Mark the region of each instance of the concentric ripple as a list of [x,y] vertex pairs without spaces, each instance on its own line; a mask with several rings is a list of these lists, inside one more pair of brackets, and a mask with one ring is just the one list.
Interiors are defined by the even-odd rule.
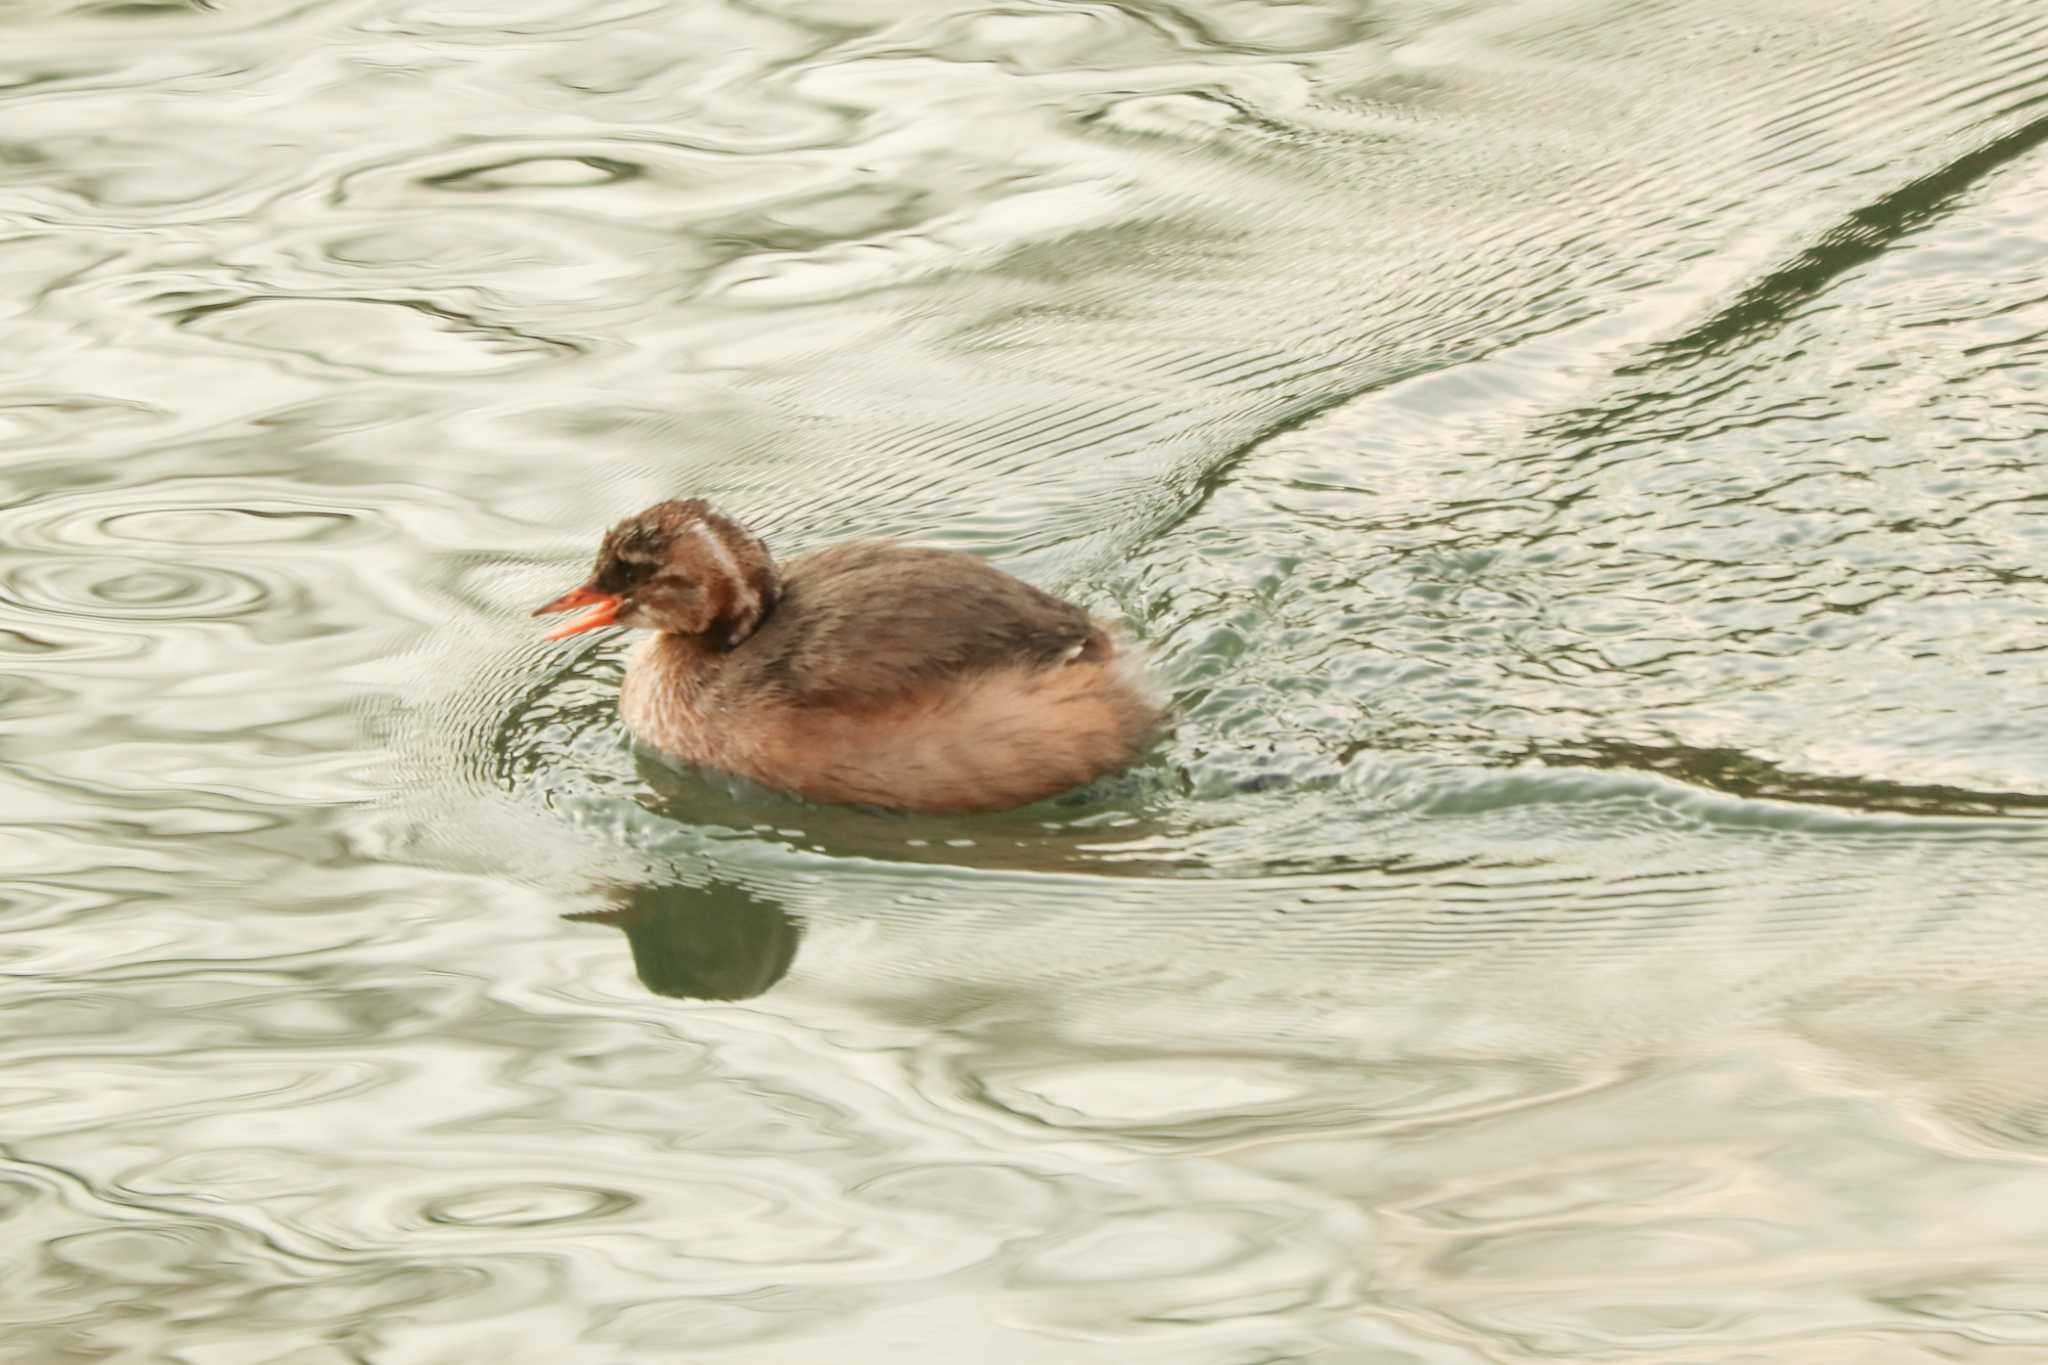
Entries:
[[133,622],[213,620],[227,619],[262,609],[270,595],[256,578],[230,570],[191,564],[172,565],[160,561],[89,558],[21,566],[0,576],[0,602],[40,613]]

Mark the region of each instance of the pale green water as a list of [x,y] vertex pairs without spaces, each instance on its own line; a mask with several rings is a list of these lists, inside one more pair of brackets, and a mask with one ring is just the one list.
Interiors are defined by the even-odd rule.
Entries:
[[[7,813],[0,961],[0,1361],[1154,1365],[2048,1361],[2048,10],[2034,0],[1014,4],[551,0],[83,5],[24,0],[0,12],[0,629]],[[886,534],[969,548],[1129,622],[1152,645],[1176,729],[1130,779],[1013,816],[941,821],[809,808],[635,765],[612,713],[620,640],[544,645],[525,610],[573,582],[605,524],[663,495],[712,495],[782,548]]]

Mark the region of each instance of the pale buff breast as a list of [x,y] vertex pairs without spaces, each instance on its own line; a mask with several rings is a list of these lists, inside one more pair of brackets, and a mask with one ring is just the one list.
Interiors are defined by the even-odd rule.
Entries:
[[620,715],[626,727],[638,740],[685,764],[720,766],[714,742],[715,730],[697,704],[702,693],[698,676],[700,661],[676,636],[654,635],[641,640],[630,655],[620,695]]
[[637,651],[621,696],[622,718],[636,737],[680,761],[720,769],[811,800],[867,804],[923,812],[964,812],[1006,809],[1057,794],[1130,764],[1151,737],[1159,712],[1142,689],[1135,656],[989,669],[932,684],[904,698],[850,708],[731,703],[710,714],[697,708],[701,690],[677,679],[677,661],[658,654],[658,639]]

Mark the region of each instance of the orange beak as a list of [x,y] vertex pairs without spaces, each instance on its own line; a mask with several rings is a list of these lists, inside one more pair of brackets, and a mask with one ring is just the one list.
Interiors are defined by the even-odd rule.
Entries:
[[589,584],[576,588],[540,606],[532,614],[536,616],[564,611],[585,606],[594,606],[594,610],[548,634],[545,639],[559,640],[578,633],[614,624],[624,602],[623,595],[601,592]]

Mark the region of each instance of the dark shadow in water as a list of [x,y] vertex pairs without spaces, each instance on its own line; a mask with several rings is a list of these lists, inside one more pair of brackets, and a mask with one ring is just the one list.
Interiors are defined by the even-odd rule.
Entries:
[[1531,750],[1523,756],[1549,766],[1649,772],[1741,798],[1839,808],[1863,812],[1938,817],[1997,817],[2038,820],[2048,816],[2048,796],[2019,792],[1979,791],[1944,785],[1894,783],[1872,778],[1797,773],[1734,749],[1587,740],[1553,749]]
[[698,887],[667,883],[609,889],[610,908],[564,916],[572,921],[608,924],[623,931],[629,941],[637,975],[651,992],[669,997],[729,1001],[758,997],[782,979],[794,961],[801,937],[801,924],[772,902],[760,900],[730,883],[714,882]]
[[[1782,324],[1802,304],[1820,295],[1830,284],[1956,206],[1979,182],[2048,143],[2048,117],[2043,115],[1957,157],[1950,162],[1858,208],[1791,261],[1757,280],[1729,305],[1689,332],[1656,347],[1653,363],[1730,349]],[[1622,373],[1640,372],[1649,365],[1625,366]]]

